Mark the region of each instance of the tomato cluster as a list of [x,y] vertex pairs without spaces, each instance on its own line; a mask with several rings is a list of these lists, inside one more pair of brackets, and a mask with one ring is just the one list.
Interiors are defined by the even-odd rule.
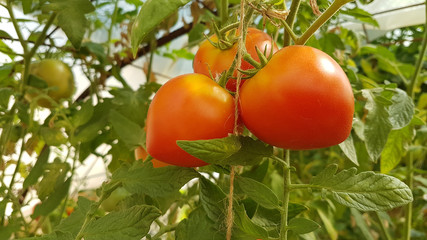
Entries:
[[[315,48],[304,46],[290,46],[279,50],[268,35],[259,30],[249,28],[246,44],[247,51],[254,59],[259,60],[255,48],[273,50],[274,54],[269,62],[252,77],[242,84],[239,94],[239,118],[251,133],[261,140],[276,147],[296,150],[328,147],[344,141],[350,135],[354,110],[354,98],[350,83],[343,70],[329,55]],[[179,76],[170,80],[158,90],[149,108],[146,125],[147,129],[147,152],[156,159],[169,164],[187,167],[195,167],[208,164],[192,156],[177,146],[176,140],[194,140],[220,138],[225,137],[233,131],[235,112],[234,98],[229,92],[207,76],[215,76],[222,73],[230,67],[237,51],[237,46],[224,50],[217,49],[206,40],[196,53],[193,65],[195,73]],[[235,92],[236,84],[232,77],[225,88]],[[243,60],[241,69],[251,69],[251,65]],[[215,41],[215,35],[210,41]]]

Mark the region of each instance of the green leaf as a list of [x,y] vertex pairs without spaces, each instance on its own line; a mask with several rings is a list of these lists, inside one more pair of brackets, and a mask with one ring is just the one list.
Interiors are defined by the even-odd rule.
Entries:
[[198,177],[198,173],[193,169],[173,166],[169,166],[160,168],[153,168],[152,163],[150,162],[141,163],[140,161],[136,161],[131,167],[124,166],[113,173],[111,182],[113,183],[121,182],[127,191],[131,193],[143,193],[151,196],[152,197],[159,197],[166,196],[175,191],[177,191],[185,184],[192,179]]
[[38,196],[42,201],[56,190],[58,190],[64,182],[68,172],[71,169],[69,164],[58,159],[56,159],[51,163],[44,164],[44,171],[42,180],[38,183],[37,188],[36,187]]
[[393,208],[407,204],[413,200],[411,189],[405,184],[398,179],[394,177],[382,174],[378,174],[370,171],[366,172],[362,172],[356,175],[356,168],[347,169],[335,174],[338,165],[330,165],[317,176],[312,178],[312,183],[331,192],[334,199],[345,206],[352,207],[362,211],[374,211],[389,210]]
[[44,126],[40,128],[40,134],[43,139],[46,143],[47,145],[54,146],[58,146],[67,142],[67,138],[65,137],[63,133],[60,129],[54,128],[44,127]]
[[413,117],[414,113],[414,108],[415,108],[414,104],[412,100],[406,93],[406,92],[400,89],[396,88],[393,92],[394,94],[391,100],[393,104],[389,106],[389,119],[393,129],[399,129],[404,127],[408,125]]
[[130,149],[137,146],[141,146],[145,145],[144,140],[145,133],[141,127],[137,124],[125,117],[114,109],[111,109],[109,116],[109,120],[118,136],[119,136],[121,140],[127,144]]
[[64,232],[68,232],[73,236],[73,240],[76,237],[82,226],[86,217],[87,212],[91,209],[90,208],[92,201],[88,200],[89,199],[83,197],[79,197],[77,202],[77,206],[75,210],[72,212],[70,216],[62,220],[60,224],[54,228],[55,231]]
[[14,91],[10,88],[1,88],[0,91],[0,107],[6,109],[8,107],[10,98],[12,96],[13,92]]
[[388,134],[391,132],[392,126],[389,120],[389,114],[387,110],[387,106],[391,105],[391,102],[389,103],[384,100],[381,95],[375,94],[378,89],[371,90],[362,90],[362,94],[367,100],[365,107],[366,110],[368,110],[364,131],[364,137],[367,150],[371,159],[375,161],[380,155],[387,141]]
[[178,9],[186,4],[191,0],[148,0],[142,5],[141,9],[136,18],[131,31],[131,39],[132,51],[135,57],[139,45],[144,38],[150,33],[165,19],[175,13]]
[[5,226],[0,226],[0,240],[9,240],[12,234],[19,231],[21,227],[18,223],[9,223]]
[[85,240],[103,240],[120,239],[139,240],[147,234],[153,221],[159,217],[161,213],[158,209],[153,206],[145,205],[138,205],[122,211],[112,212],[98,219],[89,223],[83,234]]
[[43,10],[48,11],[55,11],[58,15],[58,26],[60,26],[67,36],[75,48],[79,49],[86,29],[87,23],[86,19],[85,14],[89,13],[95,10],[95,9],[90,0],[50,0],[51,3],[43,7]]
[[94,140],[98,136],[100,131],[104,130],[108,123],[108,119],[109,113],[112,107],[111,100],[106,99],[103,103],[98,103],[94,108],[93,116],[87,123],[77,128],[75,132],[74,137],[70,140],[72,140],[73,144],[79,143],[85,143]]
[[175,232],[176,240],[222,240],[226,238],[217,228],[218,223],[211,221],[201,207],[196,209],[192,211],[189,215],[187,219],[182,220],[179,224]]
[[94,108],[92,105],[91,101],[89,100],[82,104],[80,110],[79,110],[72,116],[71,121],[73,123],[74,127],[78,127],[86,123],[92,118],[94,110]]
[[104,63],[106,59],[106,52],[104,46],[98,43],[92,42],[83,42],[81,46],[80,51],[88,55],[93,54],[95,55],[100,62],[100,63]]
[[317,223],[309,219],[303,218],[294,218],[290,220],[288,226],[289,230],[292,230],[294,233],[299,234],[304,234],[309,233],[316,230],[320,228],[320,225]]
[[359,166],[356,149],[354,145],[352,134],[350,134],[348,138],[343,142],[338,145],[350,161],[354,163],[355,165]]
[[216,163],[219,160],[227,158],[238,151],[241,147],[238,137],[234,135],[229,136],[224,138],[205,140],[187,141],[181,140],[177,141],[177,145],[185,151],[194,156],[200,159],[209,163],[210,162]]
[[30,13],[31,11],[32,4],[32,0],[22,0],[22,5],[23,13],[26,14]]
[[50,152],[50,148],[48,147],[44,147],[39,156],[36,162],[26,178],[25,179],[23,183],[23,188],[25,189],[37,183],[38,179],[42,175],[44,171],[44,167],[46,164],[49,158]]
[[262,161],[272,156],[273,154],[273,147],[270,145],[268,145],[263,142],[259,140],[255,140],[250,137],[244,136],[239,136],[239,139],[242,146],[239,151],[228,158],[224,160],[224,164],[245,166],[250,165],[257,165]]
[[341,10],[340,12],[347,15],[352,16],[356,19],[363,23],[366,23],[376,27],[379,27],[379,25],[375,18],[368,12],[360,8],[352,8],[354,9],[345,10]]
[[2,30],[0,30],[0,38],[11,39],[13,38],[6,32],[7,31]]
[[225,194],[218,186],[207,179],[203,177],[199,177],[200,187],[200,193],[199,193],[201,205],[209,218],[210,219],[215,222],[219,221],[226,214],[222,212],[226,203],[227,199]]
[[70,187],[71,181],[71,177],[70,177],[63,183],[44,201],[39,205],[35,207],[33,215],[31,216],[33,219],[41,215],[46,216],[58,207],[67,194]]
[[415,135],[415,131],[412,125],[409,125],[403,128],[391,131],[389,135],[384,149],[381,154],[381,160],[380,165],[381,173],[387,173],[395,168],[400,162],[402,158],[405,154],[408,146],[412,140]]
[[259,182],[252,179],[239,176],[235,176],[235,184],[246,194],[252,199],[260,205],[268,209],[280,208],[278,199],[274,192],[269,188],[265,185]]
[[254,223],[247,215],[243,205],[239,204],[235,204],[234,207],[234,222],[235,226],[245,233],[246,233],[251,236],[258,238],[264,238],[262,239],[268,238],[268,234],[267,230],[260,226]]

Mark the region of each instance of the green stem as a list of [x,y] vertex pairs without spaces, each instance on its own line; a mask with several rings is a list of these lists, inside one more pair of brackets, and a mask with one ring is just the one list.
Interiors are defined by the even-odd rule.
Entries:
[[153,61],[155,49],[156,47],[156,42],[154,38],[150,40],[150,56],[148,68],[147,70],[146,83],[149,83],[150,81],[152,70]]
[[15,18],[11,4],[12,1],[8,0],[7,3],[6,7],[13,25],[17,34],[19,40],[22,46],[24,54],[25,54],[28,52],[28,48],[27,44],[24,39],[16,18]]
[[313,23],[304,33],[295,43],[297,45],[304,45],[313,34],[327,21],[342,7],[342,6],[354,0],[335,0],[322,14],[322,15],[317,18]]
[[[424,57],[426,53],[427,45],[427,18],[426,21],[424,29],[424,36],[422,44],[422,47],[420,52],[419,57],[416,64],[416,69],[414,74],[407,88],[407,93],[409,96],[413,98],[414,96],[414,90],[417,84],[417,80],[422,68],[423,64]],[[427,15],[427,7],[426,9],[426,17]],[[426,0],[426,4],[427,4],[427,0]]]
[[223,27],[226,22],[228,18],[228,9],[229,1],[227,0],[221,0],[220,18],[221,23],[221,27]]
[[[115,1],[114,10],[111,19],[111,24],[108,30],[108,44],[110,44],[112,35],[112,31],[114,26],[116,22],[118,9],[118,4],[119,0],[117,0]],[[108,45],[107,52],[107,56],[111,55],[110,54],[111,48],[110,50],[110,45]]]
[[[405,221],[406,219],[404,233],[405,233],[404,238],[406,240],[410,240],[411,236],[412,221],[413,203],[414,202],[410,202],[406,207]],[[413,187],[413,162],[414,162],[413,158],[413,154],[411,151],[408,158],[407,159],[407,175],[406,177],[408,186],[412,191]]]
[[286,165],[284,165],[283,171],[284,171],[283,175],[284,179],[284,197],[283,204],[282,208],[283,208],[281,219],[281,224],[280,235],[279,239],[282,240],[287,240],[288,222],[288,210],[290,194],[291,188],[290,190],[291,182],[291,172],[289,167],[290,165],[290,151],[286,149]]
[[382,236],[383,236],[383,239],[388,240],[392,240],[392,239],[389,234],[386,228],[385,227],[383,222],[378,212],[375,211],[374,213],[374,217],[375,219],[378,223],[380,227]]
[[152,237],[152,240],[160,240],[162,235],[168,232],[174,231],[178,225],[178,223],[176,223],[172,225],[159,225],[160,227],[159,231]]
[[294,33],[292,29],[289,25],[285,20],[282,19],[280,20],[283,26],[284,26],[287,33],[288,34],[289,34],[293,41],[296,42],[298,40],[298,36]]
[[106,190],[103,190],[103,191],[99,200],[100,201],[95,202],[91,205],[90,209],[87,213],[83,224],[75,239],[76,240],[81,240],[84,236],[84,232],[88,225],[92,220],[94,217],[96,212],[100,206],[102,202],[110,196],[113,191],[122,185],[122,183],[120,182],[118,182],[111,187]]
[[[290,29],[293,29],[294,24],[297,13],[301,2],[301,0],[293,0],[291,5],[289,14],[286,20],[287,23]],[[289,46],[291,42],[291,38],[290,34],[286,31],[285,30],[284,38],[284,42],[283,47]]]
[[224,27],[223,27],[219,30],[219,34],[223,34],[231,30],[238,28],[239,24],[239,22],[235,22],[237,23],[233,23]]

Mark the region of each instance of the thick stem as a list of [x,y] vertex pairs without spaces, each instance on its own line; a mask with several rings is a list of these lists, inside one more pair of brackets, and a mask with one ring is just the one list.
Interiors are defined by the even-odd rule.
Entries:
[[291,184],[291,180],[290,163],[290,151],[286,149],[286,165],[285,165],[283,170],[284,186],[284,197],[283,201],[281,221],[280,240],[287,240],[288,222],[288,210],[290,194],[291,189],[290,188]]
[[[413,203],[414,202],[410,202],[406,207],[405,220],[404,238],[402,239],[409,240],[410,240],[411,236],[412,221]],[[413,162],[414,162],[413,158],[413,154],[411,151],[408,158],[407,159],[407,174],[406,178],[408,186],[412,191],[413,188]]]
[[17,21],[14,15],[11,3],[13,1],[8,0],[7,3],[6,7],[13,25],[17,34],[19,40],[22,46],[24,54],[25,54],[28,52],[28,48],[27,44],[24,39],[21,31]]
[[[287,23],[290,29],[293,29],[294,24],[296,16],[298,12],[299,7],[301,2],[301,0],[293,0],[291,5],[289,14],[286,20]],[[289,46],[291,42],[291,38],[290,34],[286,31],[285,30],[284,37],[284,42],[283,47]]]
[[[116,22],[118,10],[118,4],[119,0],[117,0],[115,1],[114,10],[111,19],[111,23],[109,28],[108,31],[108,43],[112,42],[111,41],[113,28]],[[109,56],[111,51],[110,44],[107,49],[107,56]]]
[[[422,44],[422,47],[420,52],[419,57],[416,64],[416,69],[412,78],[407,88],[407,94],[411,97],[413,98],[414,96],[414,91],[417,81],[417,80],[422,68],[424,56],[426,54],[427,46],[427,18],[426,21],[424,29],[424,36]],[[427,16],[427,7],[425,15]],[[426,0],[426,4],[427,4],[427,0]]]
[[327,21],[344,5],[354,0],[335,0],[322,14],[322,15],[317,18],[313,23],[304,33],[295,43],[297,45],[304,45],[313,34]]

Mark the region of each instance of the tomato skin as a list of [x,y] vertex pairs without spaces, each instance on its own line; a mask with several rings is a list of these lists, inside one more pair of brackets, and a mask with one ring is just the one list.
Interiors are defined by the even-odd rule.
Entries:
[[[141,159],[144,161],[146,160],[148,155],[146,151],[143,147],[139,146],[135,149],[134,154],[135,152],[135,159],[137,160]],[[153,165],[154,168],[158,168],[166,166],[169,166],[169,164],[163,162],[153,158],[151,161]]]
[[[45,59],[39,62],[32,63],[30,67],[30,73],[44,80],[47,84],[49,88],[53,88],[48,91],[48,95],[57,102],[63,98],[67,98],[71,97],[75,89],[74,82],[74,77],[72,72],[70,68],[66,64],[59,60],[53,59]],[[37,104],[43,107],[52,108],[51,104],[48,100],[43,98],[43,99],[38,100]],[[27,94],[26,97],[29,101],[36,96]]]
[[350,135],[354,110],[354,98],[351,85],[346,75],[340,66],[327,54],[317,49],[306,46],[290,46],[282,49],[275,54],[268,64],[242,86],[239,101],[240,114],[245,125],[256,137],[265,142],[278,147],[295,150],[323,148],[338,144],[346,139]]
[[187,167],[195,167],[207,165],[208,164],[199,159],[190,155],[176,145],[176,140],[202,140],[226,137],[230,133],[232,133],[234,124],[234,99],[225,89],[220,87],[217,83],[205,76],[200,74],[185,74],[172,79],[165,83],[158,91],[154,97],[148,111],[146,123],[147,130],[146,141],[147,152],[154,158],[166,163],[178,166]]
[[[193,63],[193,68],[195,73],[203,74],[210,77],[210,71],[214,79],[223,72],[229,69],[237,53],[237,44],[234,44],[230,49],[222,50],[213,46],[210,42],[206,40],[200,46],[195,56]],[[259,59],[255,47],[259,48],[263,52],[267,46],[268,57],[273,43],[273,53],[278,51],[278,47],[273,41],[271,37],[266,33],[255,28],[248,28],[245,45],[248,53],[250,54],[252,58],[259,62]],[[236,79],[230,79],[227,83],[226,88],[232,92],[236,92]],[[242,59],[241,68],[243,70],[253,69],[252,65]],[[219,41],[215,35],[210,38],[213,42]],[[237,69],[233,74],[233,76],[237,76]],[[240,87],[241,86],[245,80],[242,80]]]

